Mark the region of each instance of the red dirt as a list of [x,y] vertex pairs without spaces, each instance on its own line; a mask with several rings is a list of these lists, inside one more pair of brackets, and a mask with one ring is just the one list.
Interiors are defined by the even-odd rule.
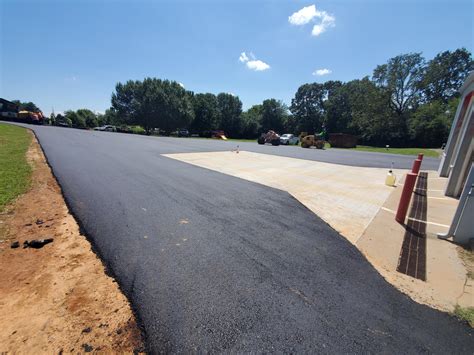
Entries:
[[[67,209],[59,187],[38,144],[34,138],[26,156],[33,167],[31,190],[21,196],[0,215],[0,353],[60,353],[109,352],[130,353],[142,349],[141,335],[128,302],[113,279],[106,275],[104,266],[91,249],[90,243],[80,234],[78,225]],[[46,245],[42,249],[22,248],[24,240],[54,238],[54,242]],[[18,249],[9,248],[12,241],[19,241],[21,245]],[[37,225],[37,219],[44,222]]]

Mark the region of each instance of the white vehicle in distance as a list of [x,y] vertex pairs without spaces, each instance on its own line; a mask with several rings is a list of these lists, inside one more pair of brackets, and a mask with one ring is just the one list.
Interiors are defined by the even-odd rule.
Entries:
[[280,136],[280,143],[283,145],[297,145],[299,142],[299,138],[295,136],[292,134],[282,134],[284,135]]
[[111,125],[104,125],[106,126],[97,127],[93,128],[94,130],[99,131],[103,131],[116,132],[116,127]]

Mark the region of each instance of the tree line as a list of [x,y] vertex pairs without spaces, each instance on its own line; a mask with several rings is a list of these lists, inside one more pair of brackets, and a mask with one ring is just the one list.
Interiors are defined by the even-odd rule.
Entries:
[[41,112],[41,110],[32,102],[22,102],[19,100],[12,100],[12,103],[18,105],[18,110],[21,111],[39,112]]
[[270,129],[281,133],[320,132],[323,128],[330,133],[345,133],[359,136],[359,144],[376,145],[439,147],[446,140],[458,103],[458,90],[467,76],[474,68],[474,63],[468,50],[462,48],[452,51],[444,51],[427,61],[420,53],[409,53],[396,56],[374,69],[372,76],[347,82],[331,81],[304,84],[299,87],[289,107],[279,100],[268,99],[243,111],[241,101],[238,96],[228,93],[196,93],[186,90],[179,82],[154,78],[117,83],[111,99],[111,107],[102,115],[97,115],[86,109],[65,112],[64,117],[71,125],[82,128],[104,124],[125,125],[140,125],[149,134],[159,129],[166,134],[178,128],[185,128],[202,136],[208,136],[212,130],[223,130],[231,138],[254,138]]

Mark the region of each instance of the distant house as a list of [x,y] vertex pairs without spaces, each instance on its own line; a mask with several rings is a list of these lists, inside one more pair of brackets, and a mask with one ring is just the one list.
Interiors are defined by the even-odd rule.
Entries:
[[17,114],[19,109],[19,105],[7,100],[0,98],[0,116],[5,117],[13,118],[17,117]]

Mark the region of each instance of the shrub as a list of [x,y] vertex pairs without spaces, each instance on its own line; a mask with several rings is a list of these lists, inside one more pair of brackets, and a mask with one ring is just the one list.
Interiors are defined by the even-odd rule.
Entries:
[[143,135],[147,133],[146,132],[145,129],[140,126],[131,126],[130,128],[132,133],[135,134],[139,134]]

